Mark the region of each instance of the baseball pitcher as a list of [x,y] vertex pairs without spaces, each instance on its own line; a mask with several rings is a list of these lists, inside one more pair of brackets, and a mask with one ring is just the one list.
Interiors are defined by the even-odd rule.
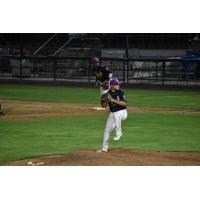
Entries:
[[103,152],[107,152],[108,150],[109,141],[111,132],[114,130],[115,130],[115,137],[113,138],[115,141],[119,140],[122,135],[122,129],[121,127],[122,121],[126,119],[128,114],[127,115],[126,102],[126,98],[124,93],[120,88],[119,84],[119,80],[115,78],[115,79],[110,80],[110,88],[108,92],[102,95],[101,100],[101,105],[102,107],[106,107],[108,104],[110,112],[105,127],[103,140],[102,149],[97,151],[99,153]]

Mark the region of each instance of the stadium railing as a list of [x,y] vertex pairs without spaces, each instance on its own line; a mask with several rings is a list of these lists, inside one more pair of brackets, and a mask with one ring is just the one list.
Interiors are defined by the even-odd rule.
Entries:
[[[200,85],[200,60],[197,59],[193,60],[182,60],[174,58],[164,59],[166,58],[120,58],[102,57],[101,60],[104,65],[110,67],[116,77],[120,79],[122,83],[127,85],[134,84],[156,84],[160,85],[175,84],[191,84]],[[0,79],[4,79],[37,80],[62,81],[91,83],[95,81],[95,77],[90,62],[91,57],[79,57],[69,56],[65,57],[55,56],[34,56],[4,55],[0,55]]]

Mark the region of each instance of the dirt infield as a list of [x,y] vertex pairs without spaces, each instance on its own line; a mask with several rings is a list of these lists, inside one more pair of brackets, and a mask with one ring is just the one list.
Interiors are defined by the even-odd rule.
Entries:
[[[45,165],[50,166],[118,166],[163,166],[185,166],[183,165],[189,166],[200,165],[200,153],[184,152],[148,152],[135,150],[125,149],[112,149],[107,153],[96,153],[96,149],[86,149],[73,152],[63,155],[48,156],[44,157],[22,160],[6,164],[7,165],[12,165],[16,166],[20,165],[41,166]],[[80,116],[99,115],[103,115],[108,111],[102,110],[95,110],[98,105],[88,104],[63,103],[45,102],[28,101],[14,100],[2,100],[4,115],[0,116],[0,120],[8,119],[11,120],[23,120],[40,119],[53,117]],[[128,107],[128,112],[149,112],[178,113],[187,114],[185,113],[194,114],[200,114],[200,110],[182,109],[153,108],[132,107]]]
[[2,119],[19,119],[23,120],[32,119],[40,119],[53,117],[72,116],[83,116],[100,114],[102,112],[100,112],[91,108],[97,105],[85,104],[74,104],[72,103],[68,104],[64,103],[44,102],[31,101],[11,100],[4,100],[3,103],[5,116],[2,116]]
[[125,149],[112,149],[106,153],[96,153],[96,150],[92,149],[84,149],[86,150],[81,150],[70,153],[63,155],[48,156],[44,157],[29,159],[22,160],[6,164],[6,166],[200,166],[200,153],[178,152],[148,152],[135,150]]
[[[99,115],[103,114],[107,111],[98,110],[94,109],[99,105],[91,104],[87,104],[69,103],[65,103],[43,102],[31,101],[11,100],[3,100],[2,102],[4,110],[5,115],[1,116],[0,120],[1,119],[19,119],[23,120],[32,119],[38,119],[54,117],[71,116],[78,116]],[[200,114],[200,110],[184,109],[177,109],[159,108],[155,108],[133,107],[128,107],[128,112],[162,112],[164,113],[168,112],[172,113],[181,113]]]

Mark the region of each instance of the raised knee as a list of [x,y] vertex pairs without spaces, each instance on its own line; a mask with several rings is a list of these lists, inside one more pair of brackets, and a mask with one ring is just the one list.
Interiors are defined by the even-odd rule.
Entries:
[[126,120],[127,118],[127,114],[123,116],[122,119],[122,120]]

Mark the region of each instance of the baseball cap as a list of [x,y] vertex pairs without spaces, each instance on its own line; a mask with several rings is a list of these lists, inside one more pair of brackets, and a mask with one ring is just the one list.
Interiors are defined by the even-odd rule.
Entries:
[[118,79],[116,78],[112,79],[110,81],[110,86],[115,85],[119,85],[120,84]]
[[91,63],[100,63],[100,59],[98,57],[94,57],[91,59]]

